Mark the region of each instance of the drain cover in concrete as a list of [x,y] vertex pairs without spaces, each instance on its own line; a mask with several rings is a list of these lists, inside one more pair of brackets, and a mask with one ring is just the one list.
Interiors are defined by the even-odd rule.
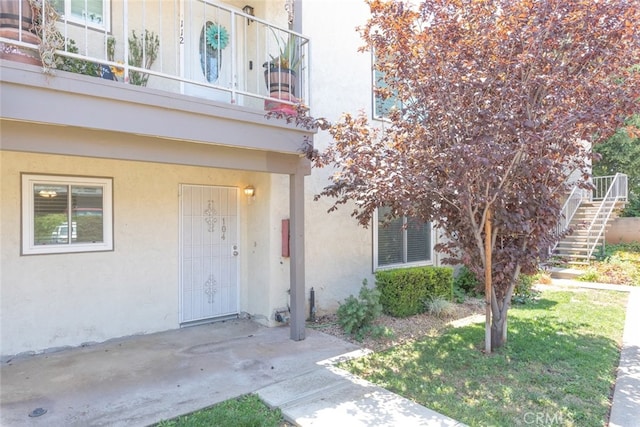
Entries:
[[47,411],[46,409],[42,408],[37,408],[35,409],[29,413],[29,417],[38,417],[45,414]]

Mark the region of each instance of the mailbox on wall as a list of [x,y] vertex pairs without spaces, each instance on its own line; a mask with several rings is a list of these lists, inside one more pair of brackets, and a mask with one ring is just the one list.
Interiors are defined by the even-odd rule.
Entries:
[[288,219],[283,219],[282,222],[282,257],[290,257],[290,248],[289,244],[290,238],[289,224],[290,220]]

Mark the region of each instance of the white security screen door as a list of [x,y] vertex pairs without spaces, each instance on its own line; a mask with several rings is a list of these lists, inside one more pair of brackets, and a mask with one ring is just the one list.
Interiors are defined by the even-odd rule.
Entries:
[[180,243],[181,247],[180,262],[180,293],[181,299],[180,322],[184,323],[204,320],[224,316],[234,315],[238,313],[239,288],[238,205],[238,188],[191,185],[181,185],[180,192]]

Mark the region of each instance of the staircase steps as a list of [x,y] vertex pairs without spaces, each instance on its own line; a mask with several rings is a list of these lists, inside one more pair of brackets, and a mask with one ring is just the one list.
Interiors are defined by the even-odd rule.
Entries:
[[[592,246],[596,246],[592,253],[596,254],[601,251],[604,243],[604,237],[611,220],[617,216],[617,212],[624,207],[624,202],[597,202],[583,201],[570,222],[569,227],[573,231],[559,242],[553,252],[553,256],[561,259],[568,264],[582,265],[587,264],[596,257],[589,255]],[[603,219],[594,221],[602,203],[603,209],[608,210],[612,208],[612,212],[606,224]],[[603,230],[598,242],[594,242],[596,235],[590,236],[588,228],[593,223],[593,229],[598,231]]]

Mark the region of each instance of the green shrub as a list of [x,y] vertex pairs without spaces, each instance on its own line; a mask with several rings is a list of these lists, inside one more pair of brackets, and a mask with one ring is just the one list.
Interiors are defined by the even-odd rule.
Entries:
[[467,295],[462,289],[457,286],[456,285],[454,281],[453,294],[453,300],[457,303],[464,303],[467,297]]
[[477,296],[483,293],[480,287],[480,283],[476,277],[466,266],[462,266],[459,270],[454,279],[454,294],[456,297],[456,301],[463,302],[466,296]]
[[380,271],[376,273],[376,286],[380,291],[380,300],[384,312],[395,317],[408,317],[425,311],[424,301],[438,297],[451,301],[453,297],[453,271],[451,267],[419,267]]
[[540,294],[540,292],[534,289],[534,285],[536,282],[537,275],[529,275],[519,274],[518,282],[515,287],[513,296],[512,301],[518,304],[524,304],[535,301],[535,300]]
[[[466,266],[462,266],[459,271],[454,281],[454,288],[459,290],[456,295],[464,294],[476,297],[484,295],[484,290],[475,276]],[[533,287],[539,275],[526,275],[520,274],[518,281],[513,293],[512,301],[518,304],[523,304],[535,300],[539,294]]]
[[375,327],[373,323],[382,313],[382,306],[380,303],[380,293],[377,288],[367,288],[367,280],[364,279],[358,297],[351,295],[340,305],[337,311],[338,322],[345,332],[353,336],[360,341],[368,334],[379,336],[384,333],[384,328]]

